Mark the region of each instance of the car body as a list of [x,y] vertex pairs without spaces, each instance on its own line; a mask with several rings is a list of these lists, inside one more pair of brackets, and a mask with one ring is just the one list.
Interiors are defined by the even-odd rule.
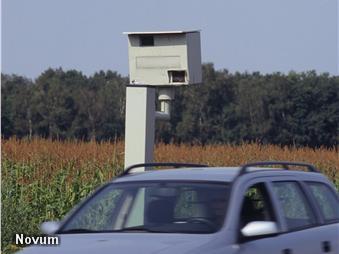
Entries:
[[[300,164],[315,172],[287,170],[290,165],[300,165],[296,163],[276,162],[260,162],[238,167],[211,168],[202,166],[178,169],[155,170],[138,173],[127,173],[100,188],[76,208],[59,224],[51,223],[45,225],[45,232],[52,233],[60,237],[60,244],[56,246],[32,246],[24,249],[21,253],[59,253],[66,254],[105,253],[190,254],[208,253],[213,254],[236,254],[263,253],[267,254],[296,253],[314,254],[325,253],[339,253],[339,198],[336,189],[324,175],[316,171],[312,165]],[[283,168],[266,168],[271,165],[283,165]],[[107,213],[107,220],[100,218]]]

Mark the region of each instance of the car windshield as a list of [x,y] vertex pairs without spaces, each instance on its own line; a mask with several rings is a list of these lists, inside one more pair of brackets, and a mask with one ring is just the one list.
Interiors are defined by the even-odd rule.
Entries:
[[194,233],[212,233],[218,231],[221,227],[225,217],[229,187],[227,183],[183,182],[136,182],[134,183],[113,183],[107,186],[93,196],[72,215],[58,233],[62,234],[71,233],[119,232]]

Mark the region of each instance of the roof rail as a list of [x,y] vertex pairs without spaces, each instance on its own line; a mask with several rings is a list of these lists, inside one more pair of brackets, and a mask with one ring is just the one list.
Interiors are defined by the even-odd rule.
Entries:
[[122,174],[120,174],[120,176],[124,176],[130,174],[132,170],[136,168],[145,167],[146,169],[152,167],[171,167],[175,168],[192,167],[208,167],[208,165],[201,164],[187,163],[181,163],[163,162],[165,163],[162,162],[158,163],[145,163],[135,164],[130,166],[126,168]]
[[248,173],[248,168],[252,167],[263,166],[278,165],[282,166],[285,170],[289,170],[289,166],[300,166],[305,167],[309,170],[307,171],[319,173],[319,171],[314,165],[306,163],[300,162],[295,162],[277,161],[263,161],[261,162],[255,162],[246,164],[242,166],[238,175],[239,176]]

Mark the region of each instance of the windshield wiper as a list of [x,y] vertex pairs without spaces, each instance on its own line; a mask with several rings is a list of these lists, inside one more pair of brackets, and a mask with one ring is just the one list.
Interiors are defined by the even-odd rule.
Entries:
[[134,226],[132,227],[126,227],[121,229],[110,231],[113,232],[125,232],[138,231],[142,232],[159,233],[167,233],[166,231],[156,230],[143,226]]
[[70,234],[75,233],[73,234],[80,233],[99,233],[103,231],[89,230],[91,229],[80,228],[76,228],[74,229],[64,230],[57,233],[62,234]]
[[58,234],[68,234],[87,233],[107,233],[126,232],[140,232],[159,233],[171,233],[166,231],[160,230],[156,230],[152,229],[142,226],[134,226],[132,227],[126,227],[121,229],[113,230],[93,230],[82,228],[80,228],[65,230],[58,232]]

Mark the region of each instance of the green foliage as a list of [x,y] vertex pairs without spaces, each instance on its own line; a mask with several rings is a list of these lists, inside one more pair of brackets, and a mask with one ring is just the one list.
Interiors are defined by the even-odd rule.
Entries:
[[42,222],[50,220],[59,220],[77,204],[98,186],[104,182],[104,177],[100,171],[96,171],[95,177],[91,181],[85,180],[81,175],[81,169],[78,170],[76,176],[70,178],[68,172],[71,172],[71,163],[69,166],[59,170],[55,176],[47,180],[41,177],[39,180],[30,181],[36,173],[35,165],[13,163],[7,160],[2,160],[2,178],[1,185],[2,195],[1,199],[2,203],[1,216],[2,251],[5,253],[11,253],[17,249],[12,244],[14,233],[23,233],[29,235],[36,235],[40,233],[39,226]]
[[[263,75],[258,72],[250,73],[230,73],[226,70],[215,70],[213,64],[203,64],[203,84],[194,86],[177,88],[170,122],[157,124],[156,136],[158,141],[179,143],[183,142],[196,144],[257,142],[269,144],[318,147],[322,146],[333,147],[338,146],[339,134],[339,77],[331,76],[327,74],[318,74],[314,71],[299,73],[292,72],[288,74],[275,73]],[[2,75],[2,134],[5,138],[15,135],[19,137],[32,136],[46,137],[54,139],[109,140],[124,136],[125,86],[129,81],[114,72],[109,71],[105,72],[101,71],[89,77],[75,70],[65,72],[61,69],[48,69],[33,82],[15,75]]]
[[[174,115],[170,127],[172,135],[166,139],[177,142],[202,143],[225,143],[258,142],[264,144],[270,144],[317,147],[323,146],[334,147],[338,146],[339,120],[339,77],[332,77],[327,74],[318,75],[313,71],[297,74],[292,72],[287,75],[278,73],[263,75],[257,72],[250,74],[246,73],[242,74],[238,73],[232,74],[226,71],[215,71],[212,64],[208,64],[203,67],[204,79],[204,84],[200,86],[181,88],[177,93],[178,100],[174,103]],[[157,136],[162,137],[161,132]]]
[[65,139],[76,138],[84,140],[108,140],[123,135],[124,121],[125,87],[127,80],[116,73],[111,71],[95,73],[92,77],[86,77],[80,72],[73,70],[65,72],[61,69],[49,69],[44,72],[33,82],[18,76],[2,75],[2,111],[3,109],[1,130],[4,137],[9,137],[15,135],[18,137],[28,136],[30,138],[33,136],[56,139]]
[[32,128],[30,118],[30,99],[33,85],[31,81],[22,77],[14,75],[1,75],[1,79],[2,83],[1,88],[1,132],[4,137],[9,137],[13,135],[20,137],[28,136],[32,132]]

